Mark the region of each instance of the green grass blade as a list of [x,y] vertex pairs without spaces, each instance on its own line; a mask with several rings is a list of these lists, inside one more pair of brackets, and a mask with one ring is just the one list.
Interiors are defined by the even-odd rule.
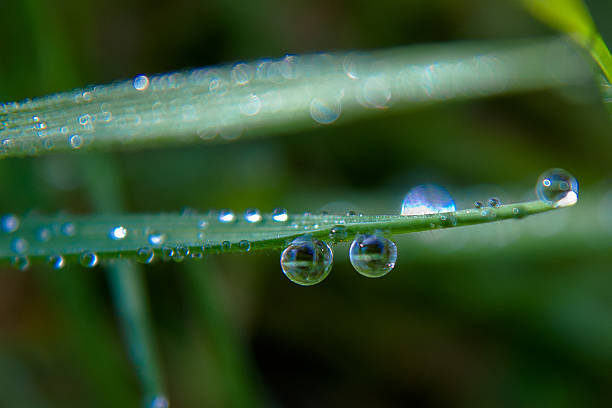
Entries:
[[549,0],[545,1],[521,0],[525,7],[534,15],[554,28],[567,33],[579,44],[587,50],[592,56],[599,66],[609,82],[612,82],[612,56],[597,29],[588,9],[582,0]]
[[[112,258],[135,258],[148,263],[151,251],[155,257],[180,259],[189,253],[247,252],[267,249],[281,250],[293,239],[306,234],[334,243],[352,239],[356,234],[382,231],[387,234],[401,234],[429,230],[466,226],[524,217],[554,209],[540,201],[502,205],[498,208],[468,209],[450,213],[414,216],[388,215],[365,216],[353,215],[342,216],[332,215],[289,215],[287,222],[274,222],[271,214],[263,214],[261,222],[251,223],[237,215],[232,222],[220,222],[216,212],[205,214],[108,215],[74,216],[59,215],[54,217],[32,215],[24,218],[18,231],[0,236],[0,260],[21,264],[26,257],[32,260],[43,260],[55,255],[61,255],[67,260],[77,260],[84,254],[96,254],[97,259]],[[112,233],[118,226],[125,235],[120,239],[111,239]],[[45,242],[40,241],[41,231],[45,231]]]
[[0,157],[33,155],[56,151],[83,150],[88,148],[109,149],[113,147],[152,147],[156,145],[235,140],[240,137],[309,128],[318,125],[357,119],[377,112],[399,110],[422,104],[455,99],[480,97],[502,93],[546,89],[585,83],[592,75],[579,50],[569,42],[558,38],[546,38],[503,42],[469,43],[401,48],[378,51],[287,56],[277,60],[263,59],[256,62],[191,70],[90,87],[31,100],[0,104]]

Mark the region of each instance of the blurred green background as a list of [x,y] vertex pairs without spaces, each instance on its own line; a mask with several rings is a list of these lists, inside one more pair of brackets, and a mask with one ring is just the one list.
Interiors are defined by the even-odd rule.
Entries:
[[[459,209],[494,195],[507,202],[533,198],[533,187],[539,174],[549,167],[564,167],[580,181],[581,200],[576,207],[523,220],[450,231],[437,231],[398,237],[398,265],[386,278],[374,280],[357,275],[348,261],[348,244],[335,247],[335,267],[327,280],[315,287],[299,287],[282,276],[277,252],[208,257],[205,261],[154,264],[144,267],[152,319],[168,394],[173,407],[215,406],[352,407],[608,406],[612,396],[612,233],[611,124],[594,86],[431,105],[406,112],[385,112],[367,119],[293,134],[215,145],[105,153],[118,165],[128,212],[178,212],[185,206],[197,209],[257,207],[267,212],[278,206],[297,212],[331,207],[373,213],[398,213],[405,192],[416,183],[441,183],[455,196]],[[400,45],[552,35],[514,2],[492,0],[446,1],[207,1],[111,0],[106,2],[25,0],[0,2],[0,101],[16,100],[132,76],[268,56],[324,50],[373,49]],[[138,406],[141,392],[121,337],[103,268],[55,271],[38,266],[28,271],[0,270],[0,406],[27,407]],[[1,211],[22,214],[28,211],[90,213],[93,207],[82,171],[83,153],[0,161]]]

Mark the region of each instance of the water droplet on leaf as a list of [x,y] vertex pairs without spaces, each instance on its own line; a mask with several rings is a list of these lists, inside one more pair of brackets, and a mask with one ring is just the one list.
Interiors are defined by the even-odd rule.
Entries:
[[423,215],[457,211],[456,210],[455,202],[447,190],[440,186],[431,184],[426,184],[417,186],[409,190],[402,203],[401,215]]
[[121,226],[115,226],[110,230],[109,235],[111,239],[116,240],[120,240],[124,239],[127,235],[127,230],[125,227]]
[[286,209],[281,208],[277,208],[273,210],[272,217],[273,221],[278,222],[284,222],[288,221],[288,214]]
[[358,235],[353,242],[350,248],[349,254],[350,260],[353,266],[361,275],[372,278],[381,277],[385,275],[394,268],[397,258],[397,251],[396,244],[392,241],[379,235]]
[[331,269],[333,260],[333,254],[331,249],[325,242],[314,239],[310,237],[300,237],[290,243],[288,247],[282,252],[280,262],[283,273],[293,282],[300,285],[307,286],[313,285],[319,283],[327,277]]
[[20,222],[18,217],[16,215],[12,214],[4,214],[0,219],[0,227],[4,232],[9,233],[15,232],[19,227]]
[[252,223],[256,223],[262,220],[261,212],[257,209],[251,208],[245,211],[244,217],[247,222]]
[[79,263],[83,266],[88,268],[92,268],[96,266],[98,264],[99,260],[99,259],[96,253],[88,251],[85,251],[80,255],[79,259]]
[[148,264],[152,262],[154,258],[154,252],[151,248],[146,247],[138,249],[137,254],[137,261],[144,264]]
[[62,256],[58,255],[54,255],[56,256],[51,256],[48,258],[48,262],[51,267],[56,270],[59,270],[64,268],[65,264],[65,260]]
[[218,220],[222,223],[229,223],[234,221],[235,220],[235,216],[233,212],[233,211],[225,209],[219,212]]
[[536,194],[538,198],[545,203],[553,207],[562,207],[574,205],[578,200],[578,183],[576,178],[568,172],[563,169],[557,168],[546,170],[539,178],[536,187]]
[[501,201],[497,198],[494,197],[490,198],[489,198],[487,202],[490,207],[497,208],[501,205]]

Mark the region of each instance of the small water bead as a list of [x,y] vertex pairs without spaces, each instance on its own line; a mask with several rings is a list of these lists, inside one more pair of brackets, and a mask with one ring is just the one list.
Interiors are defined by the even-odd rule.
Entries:
[[232,81],[237,85],[244,85],[248,83],[251,79],[253,75],[253,68],[245,63],[238,63],[233,66],[230,74]]
[[326,278],[331,270],[333,259],[333,254],[331,249],[325,242],[314,239],[310,237],[300,237],[290,243],[288,247],[282,252],[280,260],[281,267],[285,276],[293,282],[300,285],[307,286],[317,284]]
[[28,242],[23,238],[17,237],[19,238],[14,238],[11,242],[10,246],[12,251],[18,254],[22,254],[27,251],[28,247]]
[[347,234],[346,227],[345,227],[341,225],[337,225],[333,227],[332,228],[330,232],[330,239],[331,239],[335,241],[342,241],[347,238]]
[[50,240],[51,238],[51,231],[49,228],[45,227],[42,227],[38,228],[35,234],[36,235],[36,239],[41,242],[46,242]]
[[202,229],[206,229],[208,226],[208,222],[205,220],[200,220],[198,223],[198,228]]
[[176,248],[176,253],[180,256],[188,256],[190,252],[189,248],[185,246],[180,246]]
[[250,94],[241,101],[240,106],[240,112],[247,116],[255,116],[261,111],[262,105],[261,99],[255,94]]
[[154,258],[154,253],[153,249],[146,247],[137,250],[137,261],[144,264],[148,264],[152,262]]
[[16,215],[12,214],[4,214],[0,219],[0,227],[4,232],[9,233],[15,232],[19,227],[20,223],[19,219]]
[[95,252],[85,251],[80,255],[79,259],[79,263],[83,266],[88,268],[92,268],[96,266],[99,262],[99,258]]
[[453,199],[446,189],[440,186],[431,184],[426,184],[414,187],[408,192],[403,201],[401,211],[401,215],[422,215],[433,214],[456,211],[456,206]]
[[148,408],[169,408],[170,404],[168,399],[164,396],[163,395],[159,395],[155,397],[154,397],[150,404],[149,404]]
[[28,258],[23,256],[20,256],[16,257],[12,257],[10,261],[12,265],[19,269],[20,271],[24,271],[28,269],[30,265],[30,262]]
[[66,222],[61,225],[60,230],[63,235],[68,236],[74,236],[76,232],[76,228],[74,224],[71,222]]
[[59,270],[64,268],[65,264],[65,260],[62,256],[58,255],[56,255],[48,258],[48,262],[51,267],[56,270]]
[[258,209],[250,208],[245,211],[244,217],[247,222],[252,223],[256,223],[261,221],[262,219],[261,213]]
[[156,232],[152,232],[148,234],[147,239],[150,245],[154,246],[158,246],[162,245],[165,241],[165,235],[161,233]]
[[540,176],[536,185],[536,195],[541,201],[553,207],[562,207],[574,205],[578,200],[578,182],[576,178],[568,172],[563,169],[558,168],[554,168],[546,171]]
[[82,139],[78,134],[74,134],[68,137],[68,142],[72,149],[79,149],[82,145]]
[[173,248],[169,247],[163,247],[162,249],[162,253],[163,259],[167,261],[168,260],[175,256],[175,251]]
[[115,226],[110,230],[109,235],[111,239],[116,240],[120,240],[124,239],[127,235],[127,230],[125,227],[121,226]]
[[284,222],[288,221],[288,214],[286,209],[281,208],[277,208],[273,210],[272,216],[272,220],[276,222]]
[[221,244],[221,251],[226,252],[230,250],[232,246],[231,242],[229,241],[223,241]]
[[241,240],[238,245],[240,249],[246,252],[249,252],[251,249],[251,245],[249,241],[247,240]]
[[357,236],[351,245],[349,252],[350,261],[353,266],[361,275],[372,278],[381,277],[385,275],[394,268],[397,258],[397,251],[396,244],[392,241],[379,235],[362,235]]
[[141,91],[145,91],[148,87],[150,82],[148,77],[145,75],[137,75],[133,80],[133,86],[136,90]]
[[219,212],[218,220],[222,223],[229,223],[234,221],[235,220],[235,216],[233,212],[234,211],[224,209]]
[[310,113],[312,118],[317,122],[321,124],[330,124],[337,120],[340,115],[341,111],[341,103],[340,98],[331,98],[327,99],[315,98],[311,100],[310,109]]
[[475,201],[474,203],[474,207],[478,209],[482,208],[485,205],[480,201]]
[[78,117],[78,123],[82,126],[86,127],[86,126],[90,125],[92,119],[90,114],[83,114]]
[[498,198],[492,197],[493,198],[489,198],[487,202],[489,206],[493,208],[497,208],[500,207],[501,203],[501,202]]

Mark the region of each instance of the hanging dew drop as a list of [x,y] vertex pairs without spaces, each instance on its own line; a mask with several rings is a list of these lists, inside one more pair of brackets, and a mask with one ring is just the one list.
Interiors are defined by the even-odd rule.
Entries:
[[189,255],[190,251],[188,247],[184,246],[180,246],[176,248],[176,253],[180,256],[184,257]]
[[87,268],[92,268],[96,266],[99,262],[99,259],[96,253],[94,252],[89,251],[85,251],[80,255],[79,259],[79,263],[83,266]]
[[116,240],[120,240],[124,239],[127,235],[127,230],[125,227],[121,226],[115,226],[110,230],[109,235],[111,239]]
[[4,214],[0,219],[0,228],[6,233],[11,233],[16,231],[19,227],[20,223],[19,219],[16,215],[12,214]]
[[290,243],[288,247],[282,252],[280,260],[281,267],[286,277],[295,283],[304,286],[308,286],[316,284],[325,279],[330,273],[333,261],[333,254],[331,249],[325,242],[314,239],[310,237],[300,237]]
[[12,257],[10,261],[12,262],[10,263],[21,271],[25,271],[29,268],[30,264],[29,260],[27,257],[21,256],[17,256],[19,257]]
[[153,249],[146,247],[138,249],[137,254],[137,261],[144,264],[148,264],[152,262],[154,259],[154,253]]
[[48,258],[48,262],[51,267],[56,270],[60,270],[64,268],[65,264],[65,260],[62,256],[58,255],[56,255]]
[[554,168],[546,171],[540,176],[536,185],[536,194],[538,199],[550,206],[555,207],[562,207],[574,205],[578,200],[578,182],[576,178],[564,169]]
[[397,251],[396,244],[392,241],[379,235],[358,235],[351,245],[349,252],[350,261],[353,266],[361,275],[372,278],[381,277],[385,275],[394,268],[397,258]]
[[275,222],[287,222],[288,220],[288,214],[286,209],[281,208],[277,208],[273,210],[272,216],[272,220]]
[[238,243],[240,249],[246,252],[249,252],[251,248],[251,245],[249,241],[247,240],[243,240]]
[[261,213],[258,209],[250,208],[245,211],[244,217],[247,222],[252,223],[256,223],[261,221],[262,219]]
[[229,241],[223,241],[221,244],[221,250],[224,252],[226,252],[230,250],[232,246],[231,242]]
[[408,192],[403,201],[401,211],[401,215],[423,215],[450,212],[456,211],[455,202],[447,190],[440,186],[431,184],[427,184],[414,187]]

